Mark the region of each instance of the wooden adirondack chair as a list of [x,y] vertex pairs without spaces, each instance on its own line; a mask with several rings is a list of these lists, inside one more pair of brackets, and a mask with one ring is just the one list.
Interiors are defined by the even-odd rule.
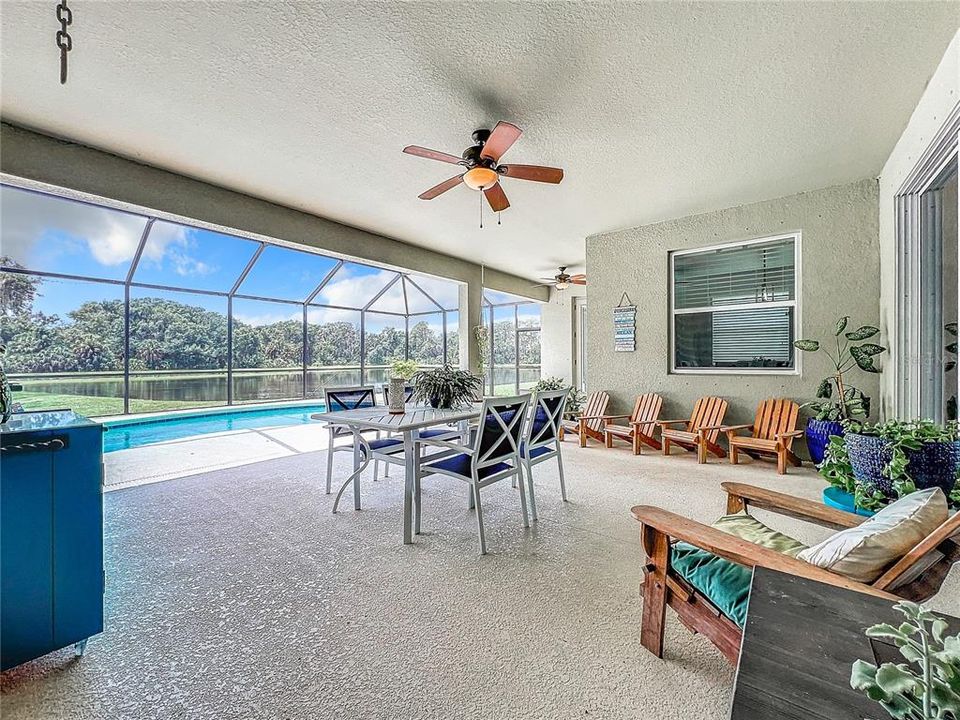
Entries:
[[[658,657],[662,657],[666,606],[671,606],[687,629],[705,635],[733,665],[737,663],[742,633],[741,628],[725,616],[703,595],[670,567],[670,547],[673,542],[681,541],[748,568],[763,567],[869,594],[896,600],[903,598],[918,602],[926,601],[939,590],[952,565],[960,561],[960,513],[955,513],[870,584],[862,583],[681,516],[652,506],[635,506],[631,513],[641,524],[641,541],[648,558],[644,569],[641,644]],[[727,493],[727,513],[734,514],[755,507],[835,529],[843,529],[857,526],[867,518],[825,506],[820,503],[749,485],[725,482],[720,484]]]
[[[647,393],[637,397],[633,411],[630,415],[612,416],[605,416],[604,439],[607,448],[612,448],[614,439],[620,439],[631,443],[633,454],[638,455],[641,451],[641,442],[655,449],[661,449],[661,444],[654,436],[657,424],[656,423],[662,404],[662,397],[655,393]],[[628,425],[620,425],[612,422],[618,419],[628,419]]]
[[565,421],[561,426],[562,430],[576,433],[579,439],[580,447],[586,447],[588,437],[603,443],[604,439],[603,429],[605,424],[604,418],[609,401],[609,394],[604,391],[595,391],[589,395],[587,402],[582,414],[574,420]]
[[[787,474],[787,461],[796,466],[801,466],[801,460],[791,449],[794,438],[803,435],[803,431],[795,429],[800,406],[792,400],[781,398],[769,398],[758,405],[753,425],[721,426],[721,430],[726,433],[728,442],[730,463],[737,464],[739,451],[743,451],[752,457],[756,457],[760,454],[774,454],[777,459],[777,474]],[[739,430],[751,430],[752,436],[736,435]]]
[[[689,420],[672,420],[658,421],[661,431],[662,451],[665,456],[670,455],[671,444],[676,444],[685,449],[697,451],[698,464],[706,464],[708,451],[719,457],[723,457],[727,454],[716,441],[720,431],[720,427],[728,405],[727,401],[721,398],[708,396],[698,399]],[[684,424],[684,430],[678,430],[671,426]]]

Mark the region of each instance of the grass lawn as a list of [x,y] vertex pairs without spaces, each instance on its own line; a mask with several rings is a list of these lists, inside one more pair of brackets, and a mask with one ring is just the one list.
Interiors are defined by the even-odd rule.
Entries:
[[[25,391],[14,391],[14,401],[22,403],[25,410],[44,410],[68,408],[84,416],[91,417],[123,414],[123,399],[119,398]],[[132,413],[163,411],[225,404],[221,401],[197,402],[187,401],[147,400],[131,398],[130,409]]]

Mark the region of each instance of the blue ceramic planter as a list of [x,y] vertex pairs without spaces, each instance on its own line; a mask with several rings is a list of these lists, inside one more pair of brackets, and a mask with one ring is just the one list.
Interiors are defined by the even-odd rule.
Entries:
[[805,431],[805,436],[811,460],[818,466],[823,460],[825,452],[828,445],[830,436],[844,436],[844,430],[841,422],[825,420],[818,420],[811,418],[808,422]]
[[[938,486],[948,495],[952,492],[960,466],[960,441],[924,444],[918,451],[907,451],[908,464],[907,471],[918,489],[923,489]],[[858,482],[874,487],[889,497],[894,497],[891,479],[882,475],[882,470],[891,459],[893,453],[884,439],[874,436],[851,433],[845,436],[846,447],[855,478]]]

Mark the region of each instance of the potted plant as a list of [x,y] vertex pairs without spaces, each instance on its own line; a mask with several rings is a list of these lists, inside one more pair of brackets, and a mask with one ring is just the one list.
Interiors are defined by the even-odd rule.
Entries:
[[875,510],[913,491],[937,486],[941,488],[954,506],[960,508],[960,427],[955,420],[942,425],[929,420],[900,421],[892,420],[876,424],[848,423],[844,438],[832,438],[821,473],[832,485],[852,494],[857,508]]
[[892,606],[906,617],[906,621],[895,627],[890,624],[876,624],[865,631],[875,649],[879,640],[885,646],[896,649],[906,662],[881,662],[875,657],[877,664],[862,660],[855,661],[852,667],[850,685],[881,705],[889,716],[897,720],[946,720],[960,716],[960,635],[946,635],[948,623],[922,606],[908,601],[902,601]]
[[569,387],[570,391],[567,397],[563,413],[564,417],[569,417],[579,415],[586,397],[586,394],[582,391],[573,387],[561,378],[553,377],[541,378],[537,383],[532,386],[531,392],[561,390]]
[[396,360],[392,362],[388,393],[389,397],[389,414],[401,414],[405,412],[406,387],[409,381],[418,370],[420,366],[415,361],[407,360]]
[[[880,332],[875,326],[864,325],[853,331],[845,332],[850,318],[844,315],[837,322],[835,327],[836,355],[827,347],[822,348],[834,364],[834,372],[819,383],[816,393],[817,400],[802,405],[814,412],[806,425],[805,434],[811,458],[818,465],[823,461],[825,449],[831,436],[842,436],[844,431],[842,422],[853,419],[866,419],[870,413],[870,399],[863,392],[846,381],[846,373],[857,367],[866,372],[880,373],[872,358],[886,350],[882,345],[864,342]],[[810,339],[802,339],[794,342],[794,347],[803,352],[818,352],[821,348],[821,342]]]
[[429,403],[433,408],[444,409],[456,408],[472,402],[475,397],[482,392],[483,384],[482,378],[467,371],[453,368],[447,364],[439,368],[417,372],[412,379],[414,386],[414,399]]

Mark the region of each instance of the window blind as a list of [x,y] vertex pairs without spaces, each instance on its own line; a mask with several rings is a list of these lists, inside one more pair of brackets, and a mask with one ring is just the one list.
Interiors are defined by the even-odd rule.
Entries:
[[795,355],[792,345],[795,336],[797,270],[795,260],[795,236],[766,241],[743,243],[698,252],[680,253],[673,256],[673,368],[681,370],[756,368],[791,369],[795,367]]
[[795,294],[794,237],[763,243],[756,243],[674,256],[674,288],[676,309],[689,309],[762,302],[794,300]]

